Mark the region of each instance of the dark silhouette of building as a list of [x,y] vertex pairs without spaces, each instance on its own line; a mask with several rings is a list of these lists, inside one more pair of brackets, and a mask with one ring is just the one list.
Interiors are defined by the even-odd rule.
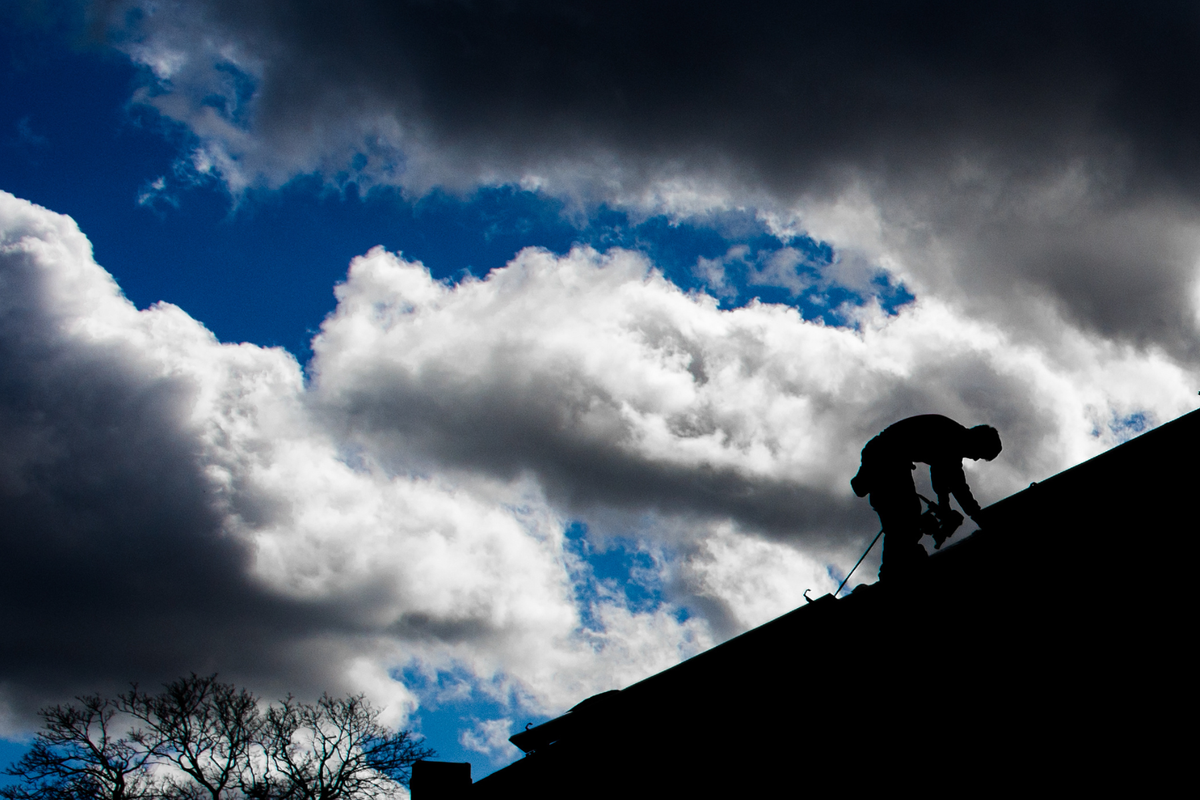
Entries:
[[899,789],[971,795],[998,793],[1151,794],[1175,790],[1191,755],[1194,663],[1184,610],[1195,515],[1200,412],[1193,412],[986,508],[987,527],[932,555],[916,580],[867,585],[840,599],[824,597],[639,683],[587,699],[565,715],[511,737],[527,756],[471,785],[471,797],[778,796],[830,791],[878,795]]
[[444,762],[424,760],[418,760],[413,765],[410,787],[412,796],[420,800],[424,798],[437,798],[437,800],[458,800],[469,797],[472,785],[470,762]]

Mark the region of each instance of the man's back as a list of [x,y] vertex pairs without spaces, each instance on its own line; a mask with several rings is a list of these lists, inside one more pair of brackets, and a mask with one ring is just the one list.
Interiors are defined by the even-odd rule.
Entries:
[[920,462],[931,465],[960,461],[967,454],[969,434],[968,429],[948,417],[934,414],[911,417],[892,424],[867,444],[871,457],[889,461]]

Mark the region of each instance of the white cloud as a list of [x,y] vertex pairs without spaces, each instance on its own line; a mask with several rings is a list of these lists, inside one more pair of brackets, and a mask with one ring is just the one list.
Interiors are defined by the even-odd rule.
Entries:
[[[638,614],[603,600],[601,631],[583,630],[563,543],[564,521],[533,486],[386,472],[315,414],[297,363],[283,350],[223,344],[178,308],[163,304],[138,312],[91,258],[89,244],[69,220],[4,194],[0,200],[4,297],[0,312],[6,386],[2,416],[8,446],[0,470],[6,525],[5,605],[11,624],[4,682],[26,712],[42,701],[212,669],[269,693],[367,690],[398,722],[417,702],[388,672],[404,665],[466,670],[481,682],[479,690],[523,698],[530,709],[559,709],[648,665],[652,669],[677,659],[681,642],[708,642],[702,622],[678,623],[668,607]],[[102,625],[80,609],[88,597],[107,604]],[[641,635],[641,648],[630,653],[625,640]]]
[[[992,421],[1011,431],[1005,457],[1017,465],[995,489],[1011,489],[1032,472],[1057,469],[1114,442],[1110,435],[1089,436],[1097,420],[1144,410],[1160,421],[1189,408],[1188,374],[1162,353],[1086,336],[1043,307],[1052,335],[1034,342],[933,299],[921,299],[892,317],[870,306],[855,311],[855,328],[836,328],[805,320],[787,307],[758,305],[722,312],[711,298],[688,294],[667,282],[638,254],[577,249],[564,258],[531,248],[484,280],[470,280],[453,287],[435,281],[424,268],[377,249],[352,264],[348,281],[338,289],[339,305],[314,343],[316,396],[365,452],[395,468],[437,464],[508,477],[530,472],[580,514],[592,503],[683,513],[685,508],[738,517],[738,501],[706,493],[706,471],[751,484],[778,481],[818,492],[834,506],[847,493],[844,477],[853,473],[859,444],[898,414],[935,409],[968,421]],[[625,474],[658,477],[654,490],[687,495],[686,506],[671,506],[671,497],[646,495]],[[690,490],[672,483],[681,474]]]
[[747,282],[753,285],[775,286],[787,289],[793,297],[798,296],[811,286],[813,282],[810,276],[802,275],[797,269],[805,265],[806,259],[803,253],[791,247],[785,247],[772,253],[762,264],[751,269]]
[[520,755],[520,751],[508,741],[511,732],[512,720],[507,717],[488,720],[476,720],[473,728],[462,730],[459,739],[461,745],[469,750],[486,755],[495,763],[502,763]]
[[[713,598],[728,610],[730,627],[735,630],[745,630],[763,624],[778,616],[781,612],[805,605],[805,591],[810,600],[835,591],[839,582],[828,573],[828,565],[786,546],[740,534],[729,525],[721,525],[709,535],[681,566],[687,580],[695,585],[698,596]],[[856,573],[846,591],[859,584],[874,582],[874,571],[868,563],[863,574]],[[841,576],[853,565],[852,561],[842,565]],[[873,566],[877,570],[879,552],[874,552]]]

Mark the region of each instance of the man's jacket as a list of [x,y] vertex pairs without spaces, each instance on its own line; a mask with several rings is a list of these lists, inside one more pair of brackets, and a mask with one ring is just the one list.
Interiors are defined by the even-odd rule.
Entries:
[[921,415],[902,420],[888,427],[863,447],[860,471],[850,483],[859,497],[876,492],[913,491],[911,477],[904,481],[903,475],[915,468],[915,461],[930,465],[932,483],[940,505],[948,507],[949,494],[953,494],[966,513],[973,517],[981,510],[966,483],[962,462],[968,451],[968,429],[947,417],[939,415]]

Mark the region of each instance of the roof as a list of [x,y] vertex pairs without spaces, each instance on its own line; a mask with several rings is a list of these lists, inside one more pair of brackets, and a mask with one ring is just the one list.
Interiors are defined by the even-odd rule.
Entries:
[[1182,629],[1185,604],[1173,578],[1195,534],[1196,454],[1200,441],[1200,412],[1193,412],[986,508],[987,528],[933,554],[919,580],[863,586],[844,598],[823,597],[643,681],[589,698],[562,716],[511,738],[528,756],[474,784],[473,796],[560,796],[567,786],[573,796],[647,796],[665,793],[764,790],[801,779],[808,788],[836,790],[863,780],[954,788],[987,774],[991,782],[1060,782],[1076,791],[1093,771],[1106,790],[1126,776],[1144,792],[1153,775],[1144,768],[1164,752],[1161,721],[1190,689],[1192,658]]

